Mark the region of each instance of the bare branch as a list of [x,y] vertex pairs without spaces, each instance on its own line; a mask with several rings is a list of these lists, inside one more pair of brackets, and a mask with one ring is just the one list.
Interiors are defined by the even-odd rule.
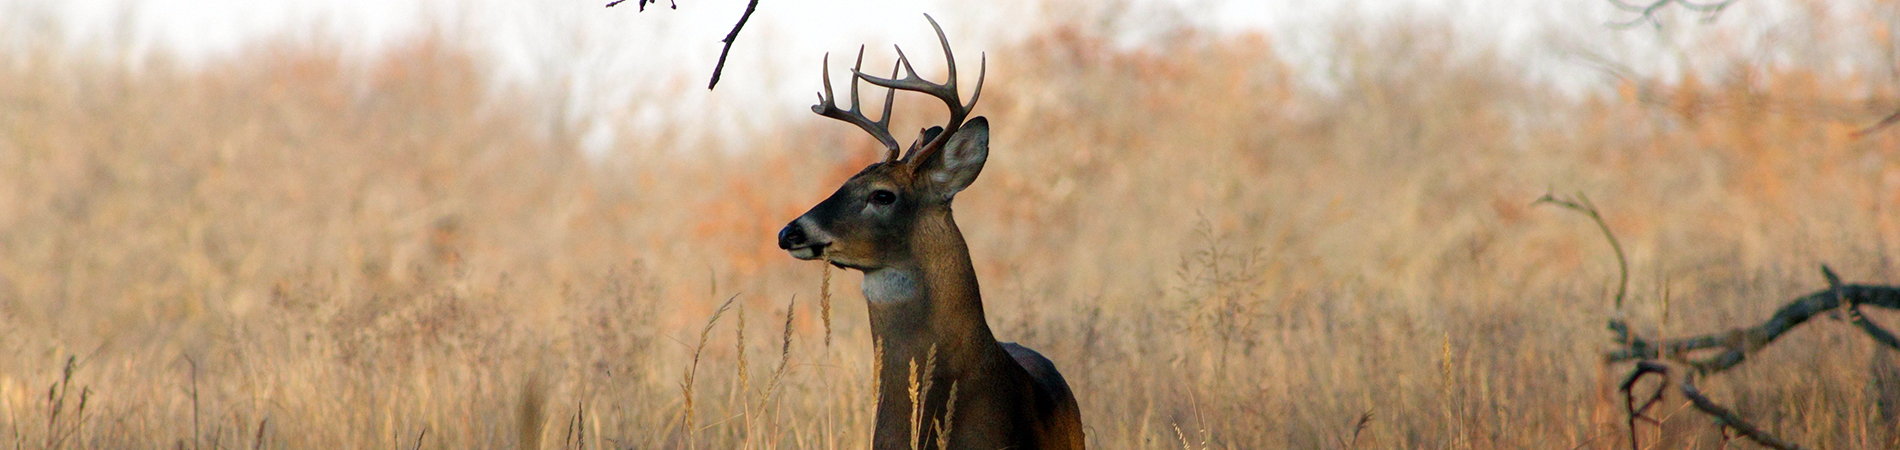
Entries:
[[709,90],[713,89],[719,80],[726,60],[729,52],[740,31],[755,10],[758,4],[758,0],[750,0],[744,12],[741,17],[729,33],[722,41],[724,45],[708,86]]
[[[750,0],[740,18],[728,34],[721,42],[724,44],[708,85],[709,90],[713,89],[719,81],[730,50],[738,35],[758,6],[758,0]],[[634,0],[639,7],[639,11],[643,12],[647,4],[657,3],[657,0]],[[604,6],[610,8],[619,5],[628,0],[612,0]],[[669,8],[678,9],[675,1],[669,0]]]
[[1854,138],[1859,138],[1886,128],[1896,123],[1900,123],[1900,110],[1897,110],[1874,124],[1854,132],[1850,136]]
[[1688,0],[1657,0],[1644,4],[1635,4],[1627,3],[1621,0],[1608,0],[1610,4],[1623,11],[1640,14],[1627,20],[1610,22],[1607,25],[1613,28],[1629,28],[1642,24],[1648,24],[1655,28],[1660,28],[1661,22],[1656,18],[1657,13],[1672,5],[1676,5],[1686,10],[1701,13],[1703,22],[1711,21],[1728,7],[1734,4],[1738,0],[1722,0],[1709,3],[1701,3]]
[[1717,419],[1719,425],[1727,429],[1731,429],[1761,445],[1781,450],[1801,450],[1803,447],[1780,439],[1767,433],[1756,426],[1739,417],[1736,413],[1714,402],[1700,392],[1695,385],[1696,372],[1692,371],[1683,374],[1680,391],[1690,399],[1697,409]]
[[[1720,372],[1735,366],[1788,331],[1816,316],[1846,306],[1866,305],[1900,310],[1900,287],[1889,286],[1845,284],[1799,297],[1783,306],[1773,317],[1758,325],[1685,338],[1654,341],[1638,337],[1632,339],[1621,348],[1604,354],[1606,361],[1611,363],[1635,360],[1664,359],[1688,365],[1703,374]],[[1892,334],[1861,317],[1855,323],[1876,340],[1891,347],[1895,344]],[[1703,358],[1690,358],[1689,353],[1720,348],[1719,353]]]
[[[1625,394],[1626,400],[1626,413],[1630,444],[1632,449],[1640,449],[1636,427],[1639,420],[1660,424],[1661,423],[1646,416],[1647,411],[1663,400],[1663,394],[1667,388],[1669,380],[1666,366],[1652,361],[1640,361],[1634,369],[1619,386],[1619,390]],[[1660,377],[1660,383],[1650,396],[1639,406],[1636,401],[1634,386],[1646,375],[1656,375]]]
[[[1639,4],[1629,3],[1623,0],[1605,0],[1614,7],[1625,12],[1638,14],[1628,19],[1608,22],[1606,26],[1619,29],[1625,29],[1648,23],[1652,28],[1660,29],[1662,24],[1656,15],[1673,4],[1685,10],[1702,14],[1701,21],[1711,22],[1727,8],[1735,4],[1738,0],[1722,0],[1704,3],[1687,0],[1654,0],[1648,3]],[[1849,138],[1858,139],[1886,129],[1900,122],[1900,108],[1888,113],[1876,122],[1849,133]],[[1836,120],[1860,120],[1856,118]],[[1823,107],[1818,109],[1840,109]]]
[[[1639,362],[1618,388],[1626,397],[1626,414],[1631,448],[1643,448],[1638,440],[1637,427],[1638,421],[1660,425],[1660,422],[1647,416],[1647,412],[1662,401],[1671,379],[1671,367],[1656,361],[1645,360]],[[1714,418],[1722,429],[1725,442],[1730,435],[1729,430],[1767,447],[1782,450],[1802,450],[1801,446],[1788,442],[1772,435],[1742,418],[1735,412],[1715,402],[1700,392],[1694,382],[1699,371],[1690,370],[1682,372],[1679,390],[1697,409]],[[1634,392],[1635,386],[1641,379],[1652,375],[1659,378],[1659,384],[1649,397],[1639,405]]]
[[[1620,311],[1626,296],[1629,276],[1628,262],[1625,253],[1598,210],[1590,200],[1582,192],[1578,192],[1574,198],[1558,198],[1548,191],[1545,195],[1534,201],[1532,205],[1543,204],[1550,204],[1581,213],[1592,219],[1599,227],[1613,249],[1618,260],[1620,275],[1617,294],[1614,298],[1614,306]],[[1612,328],[1617,328],[1617,324],[1613,323]],[[1621,334],[1628,334],[1624,330]]]
[[1831,271],[1825,264],[1821,268],[1823,274],[1830,286],[1830,290],[1836,293],[1837,301],[1846,303],[1846,313],[1848,321],[1858,327],[1876,342],[1893,349],[1900,350],[1900,339],[1866,317],[1859,309],[1860,302],[1854,298],[1849,298],[1840,294],[1842,285],[1838,276]]
[[[657,0],[636,0],[639,11],[643,12],[646,5],[657,3]],[[614,7],[628,0],[614,0],[605,5],[608,7]],[[669,5],[670,9],[677,9],[677,5],[676,2],[669,0]]]

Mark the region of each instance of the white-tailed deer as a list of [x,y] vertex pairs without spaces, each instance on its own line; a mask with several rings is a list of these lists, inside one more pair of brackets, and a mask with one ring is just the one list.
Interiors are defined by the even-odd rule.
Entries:
[[[899,49],[899,63],[906,77],[879,78],[861,73],[862,47],[853,74],[850,110],[839,109],[829,81],[827,56],[824,89],[814,113],[854,124],[879,140],[888,149],[884,161],[867,166],[830,196],[780,230],[778,245],[802,260],[824,259],[834,266],[862,271],[873,339],[881,346],[879,390],[873,449],[937,448],[940,439],[953,448],[985,449],[1082,449],[1084,441],[1078,406],[1068,386],[1051,361],[1024,346],[997,342],[986,322],[977,281],[965,241],[953,219],[951,203],[956,194],[972,183],[986,161],[989,139],[988,121],[981,116],[964,121],[981,93],[983,67],[969,103],[960,101],[955,60],[941,28],[926,15],[941,41],[948,67],[948,80],[940,85],[922,80]],[[930,94],[949,105],[948,125],[924,130],[903,156],[888,128],[892,102],[898,89]],[[889,89],[881,118],[872,122],[858,107],[858,79]],[[922,408],[913,411],[911,373],[926,369]]]

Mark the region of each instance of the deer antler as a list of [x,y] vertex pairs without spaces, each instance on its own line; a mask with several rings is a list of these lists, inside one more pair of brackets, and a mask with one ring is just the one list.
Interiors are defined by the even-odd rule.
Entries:
[[[949,108],[950,116],[944,129],[922,145],[915,145],[903,159],[913,164],[926,159],[941,148],[958,129],[975,105],[980,95],[984,77],[986,73],[986,54],[984,54],[976,89],[967,105],[960,100],[957,84],[956,62],[944,32],[933,18],[925,14],[936,33],[944,50],[948,71],[948,80],[942,84],[932,83],[920,78],[900,48],[896,48],[900,64],[906,73],[905,79],[896,79],[895,69],[892,78],[880,78],[852,70],[857,77],[873,84],[893,90],[904,90],[925,93],[944,101]],[[894,156],[895,149],[893,140],[892,152]]]
[[[872,121],[860,111],[858,78],[867,78],[857,70],[861,67],[863,56],[863,46],[861,46],[856,63],[852,70],[854,76],[850,89],[851,105],[849,110],[839,110],[831,85],[829,74],[828,53],[824,56],[823,83],[824,91],[819,94],[820,103],[811,107],[812,111],[823,116],[847,122],[859,127],[880,141],[887,149],[886,161],[894,161],[898,159],[898,143],[888,129],[896,89],[889,90],[884,104],[881,119]],[[893,66],[893,77],[896,76],[897,67]]]

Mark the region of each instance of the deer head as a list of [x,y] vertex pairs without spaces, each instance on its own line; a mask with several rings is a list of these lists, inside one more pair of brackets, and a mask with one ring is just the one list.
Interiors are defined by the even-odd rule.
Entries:
[[[777,244],[801,260],[824,259],[837,266],[869,272],[916,259],[914,240],[925,234],[956,233],[953,223],[945,229],[953,196],[971,184],[985,164],[990,132],[985,117],[965,120],[980,96],[986,60],[969,103],[963,103],[958,95],[956,63],[944,33],[933,19],[929,19],[942,44],[949,72],[947,81],[940,84],[922,80],[901,51],[890,79],[860,73],[863,54],[862,46],[853,73],[850,110],[839,109],[829,81],[827,54],[824,89],[813,112],[856,125],[886,145],[885,160],[870,165],[845,182],[835,193],[781,229]],[[898,90],[921,92],[942,100],[949,108],[949,120],[944,126],[925,129],[900,158],[898,143],[888,130],[892,102]],[[860,111],[857,81],[861,80],[888,89],[881,118],[873,122]],[[906,76],[897,79],[900,68]]]

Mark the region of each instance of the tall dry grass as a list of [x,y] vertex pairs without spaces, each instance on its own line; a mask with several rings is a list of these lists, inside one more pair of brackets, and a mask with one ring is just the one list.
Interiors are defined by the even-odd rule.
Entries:
[[[817,313],[821,268],[791,260],[771,245],[772,232],[877,155],[853,129],[811,117],[763,131],[741,152],[679,130],[629,126],[615,153],[589,160],[532,112],[541,100],[493,81],[477,50],[430,33],[360,61],[324,44],[281,40],[187,69],[160,56],[135,64],[55,42],[6,48],[0,74],[0,436],[17,448],[515,448],[862,448],[869,440],[873,356],[854,275],[836,275],[834,322]],[[1529,203],[1550,188],[1588,192],[1624,240],[1636,271],[1628,315],[1642,332],[1676,335],[1760,320],[1782,300],[1823,286],[1812,268],[1826,260],[1852,280],[1892,283],[1900,224],[1900,141],[1892,131],[1851,139],[1853,124],[1784,105],[1822,102],[1871,119],[1898,94],[1874,75],[1738,64],[1734,74],[1621,85],[1620,95],[1576,100],[1555,95],[1487,47],[1425,20],[1379,23],[1383,33],[1339,32],[1330,90],[1309,88],[1264,37],[1181,30],[1135,47],[1120,46],[1080,19],[995,50],[981,113],[995,121],[989,170],[958,204],[995,330],[1056,360],[1080,399],[1091,445],[1101,448],[1614,448],[1621,423],[1605,390],[1617,372],[1598,366],[1615,267],[1589,223]],[[1768,428],[1819,448],[1893,448],[1894,418],[1881,415],[1873,360],[1892,362],[1848,326],[1817,322],[1704,388]],[[1674,405],[1663,431],[1643,431],[1660,448],[1716,448],[1720,431]],[[932,114],[929,104],[905,102],[900,117]]]

